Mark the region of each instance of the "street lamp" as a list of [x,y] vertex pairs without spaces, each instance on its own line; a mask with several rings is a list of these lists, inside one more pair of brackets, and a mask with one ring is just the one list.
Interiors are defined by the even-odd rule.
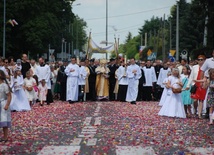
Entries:
[[65,39],[63,37],[62,39],[61,52],[61,56],[63,61],[64,59],[64,55],[63,48],[64,50],[63,45],[65,41]]

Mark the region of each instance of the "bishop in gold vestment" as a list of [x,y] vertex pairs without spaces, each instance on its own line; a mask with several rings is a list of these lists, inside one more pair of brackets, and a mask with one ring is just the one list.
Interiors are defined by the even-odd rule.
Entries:
[[109,79],[108,81],[109,76],[108,74],[110,71],[108,67],[106,65],[106,60],[100,60],[100,66],[97,67],[95,71],[97,73],[96,80],[96,89],[97,99],[100,100],[107,100],[109,97]]

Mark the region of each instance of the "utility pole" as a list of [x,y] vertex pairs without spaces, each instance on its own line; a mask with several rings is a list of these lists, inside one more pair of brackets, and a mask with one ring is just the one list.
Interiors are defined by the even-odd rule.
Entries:
[[145,48],[147,45],[147,33],[145,33]]
[[[70,39],[68,45],[68,51],[69,57],[70,59],[71,51],[71,47],[70,49],[71,43]],[[71,33],[70,26],[71,28],[70,20],[69,23],[69,35],[71,35]]]
[[64,54],[63,50],[64,38],[62,38],[61,53],[62,60],[64,60]]
[[203,44],[204,47],[207,47],[207,35],[208,29],[207,28],[208,18],[208,14],[205,19],[205,24],[204,31]]
[[119,45],[120,35],[118,35],[118,48],[119,50]]
[[172,17],[170,17],[170,42],[169,40],[170,44],[170,48],[169,46],[170,50],[172,50],[172,38],[171,40],[172,32]]
[[72,57],[74,54],[74,50],[73,39],[74,41],[73,32],[73,22],[72,24],[72,40],[71,44],[72,48],[71,53]]
[[108,0],[106,0],[106,46],[108,46]]
[[163,59],[165,62],[166,57],[165,56],[165,32],[164,34],[165,26],[165,15],[164,13],[163,21],[162,34],[162,38],[163,36],[162,41],[162,53]]
[[78,49],[78,22],[76,22],[76,49]]
[[177,11],[176,24],[176,61],[180,60],[179,59],[179,3],[177,0]]
[[3,58],[5,58],[5,53],[6,39],[6,0],[4,0],[4,10],[3,11],[4,17],[3,21],[4,19],[3,24],[4,24],[3,29]]
[[142,47],[143,43],[143,34],[141,34],[141,43],[140,43]]
[[[49,57],[50,59],[50,53],[51,45],[49,43],[48,47],[48,51],[47,54],[48,52],[47,56],[47,60],[50,61]],[[28,56],[28,58],[29,58],[29,57]]]
[[67,57],[67,47],[66,49],[67,45],[66,46],[67,42],[65,42],[65,49],[64,47],[65,51],[64,54],[65,52],[65,60]]

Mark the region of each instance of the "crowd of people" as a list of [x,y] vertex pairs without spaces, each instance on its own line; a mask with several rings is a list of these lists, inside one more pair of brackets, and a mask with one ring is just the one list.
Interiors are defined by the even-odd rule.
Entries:
[[179,62],[162,62],[161,60],[151,61],[137,61],[133,58],[126,61],[122,58],[118,59],[111,58],[109,62],[105,59],[84,59],[79,61],[76,57],[72,57],[70,61],[47,62],[41,57],[37,62],[33,59],[29,60],[26,54],[23,54],[21,58],[14,61],[13,56],[6,59],[0,58],[0,99],[1,113],[0,125],[3,129],[4,133],[3,141],[7,140],[8,129],[11,125],[10,111],[26,111],[31,110],[32,105],[38,102],[42,106],[45,104],[49,105],[55,100],[66,101],[71,104],[81,101],[107,101],[105,100],[113,101],[128,102],[135,105],[137,101],[158,101],[161,109],[158,115],[172,117],[176,117],[183,118],[195,116],[202,119],[202,114],[209,110],[209,116],[210,120],[209,124],[213,124],[214,114],[214,51],[212,52],[213,57],[206,59],[205,55],[199,55],[197,60],[188,63],[184,58]]

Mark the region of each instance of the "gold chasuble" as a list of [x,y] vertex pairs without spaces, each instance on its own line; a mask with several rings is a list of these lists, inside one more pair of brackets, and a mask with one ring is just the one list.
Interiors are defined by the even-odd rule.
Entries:
[[97,99],[99,100],[108,99],[109,95],[109,76],[108,74],[110,71],[108,67],[106,67],[106,60],[101,60],[100,62],[100,66],[97,67],[95,71],[97,73],[96,80],[96,89]]

